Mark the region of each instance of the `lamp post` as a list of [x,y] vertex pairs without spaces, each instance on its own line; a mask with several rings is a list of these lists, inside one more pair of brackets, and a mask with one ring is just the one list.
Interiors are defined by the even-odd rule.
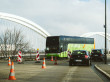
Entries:
[[107,33],[107,29],[106,24],[107,26],[106,21],[106,0],[105,1],[105,26],[104,24],[105,30],[105,64],[107,64],[107,53],[106,55],[107,49],[107,37],[106,39],[107,35],[106,37]]

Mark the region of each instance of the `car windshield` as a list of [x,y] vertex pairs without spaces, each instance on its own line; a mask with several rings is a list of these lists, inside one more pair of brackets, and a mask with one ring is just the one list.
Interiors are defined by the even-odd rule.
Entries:
[[92,53],[101,53],[101,50],[92,50]]
[[86,55],[86,51],[73,51],[72,55]]

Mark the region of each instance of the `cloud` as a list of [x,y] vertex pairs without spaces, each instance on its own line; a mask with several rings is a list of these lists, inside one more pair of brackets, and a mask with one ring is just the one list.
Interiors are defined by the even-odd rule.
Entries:
[[[3,4],[0,4],[0,9],[2,12],[6,12],[18,15],[24,17],[33,21],[41,26],[45,29],[52,35],[82,35],[84,33],[89,32],[104,31],[103,24],[104,26],[104,2],[103,2],[100,0],[27,0],[13,0],[15,1],[7,0],[0,0],[0,2]],[[110,15],[109,17],[110,12],[110,8],[108,6],[108,13],[107,11],[108,17],[107,16],[108,20],[107,18],[108,23],[108,27],[110,27]]]
[[[0,12],[4,12],[21,16],[30,20],[38,24],[52,35],[62,35],[75,36],[79,36],[85,33],[92,32],[104,32],[104,27],[103,29],[105,18],[105,13],[104,9],[105,5],[104,4],[104,0],[0,0]],[[37,42],[38,37],[39,37],[36,32],[35,34],[32,30],[31,32],[30,29],[26,28],[22,28],[23,27],[23,26],[18,25],[13,25],[13,23],[5,23],[8,21],[0,21],[0,23],[0,27],[2,30],[3,33],[6,28],[7,27],[13,29],[11,28],[15,26],[18,27],[16,28],[21,27],[22,29],[20,30],[24,31],[25,29],[25,32],[24,33],[27,39],[25,39],[31,41],[31,45],[35,48],[39,47],[43,47],[39,45],[41,44],[36,44],[40,41]],[[109,34],[110,32],[110,0],[107,0],[107,28]],[[1,25],[1,24],[5,24],[3,25]],[[101,40],[102,38],[99,40]],[[9,26],[11,27],[8,27]]]

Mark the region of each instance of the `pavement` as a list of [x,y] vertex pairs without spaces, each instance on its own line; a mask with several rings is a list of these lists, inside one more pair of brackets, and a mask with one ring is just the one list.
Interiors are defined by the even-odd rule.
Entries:
[[46,59],[46,69],[42,69],[42,66],[43,60],[41,60],[41,63],[35,63],[35,61],[25,61],[24,64],[17,64],[17,62],[14,62],[15,74],[16,81],[8,80],[10,72],[10,66],[8,66],[7,60],[6,62],[2,61],[0,61],[0,82],[110,82],[105,80],[104,81],[97,75],[91,67],[92,66],[85,66],[81,65],[77,66],[69,66],[68,61],[67,63],[67,59],[63,60],[58,60],[58,65],[54,65],[55,61],[50,61],[50,59]]
[[[103,62],[95,62],[95,63],[94,67],[100,72],[104,75],[110,80],[110,55],[107,55],[107,64],[104,64],[104,60]],[[1,61],[0,59],[0,62],[8,62],[6,61]]]
[[105,62],[101,63],[96,63],[94,67],[101,73],[105,76],[110,80],[110,55],[107,55],[107,64],[103,63]]

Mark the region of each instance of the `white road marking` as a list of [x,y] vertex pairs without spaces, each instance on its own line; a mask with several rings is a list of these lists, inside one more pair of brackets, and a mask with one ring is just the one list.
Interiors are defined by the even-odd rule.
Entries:
[[72,78],[72,76],[77,68],[78,67],[71,67],[66,76],[63,78],[62,82],[69,82]]

